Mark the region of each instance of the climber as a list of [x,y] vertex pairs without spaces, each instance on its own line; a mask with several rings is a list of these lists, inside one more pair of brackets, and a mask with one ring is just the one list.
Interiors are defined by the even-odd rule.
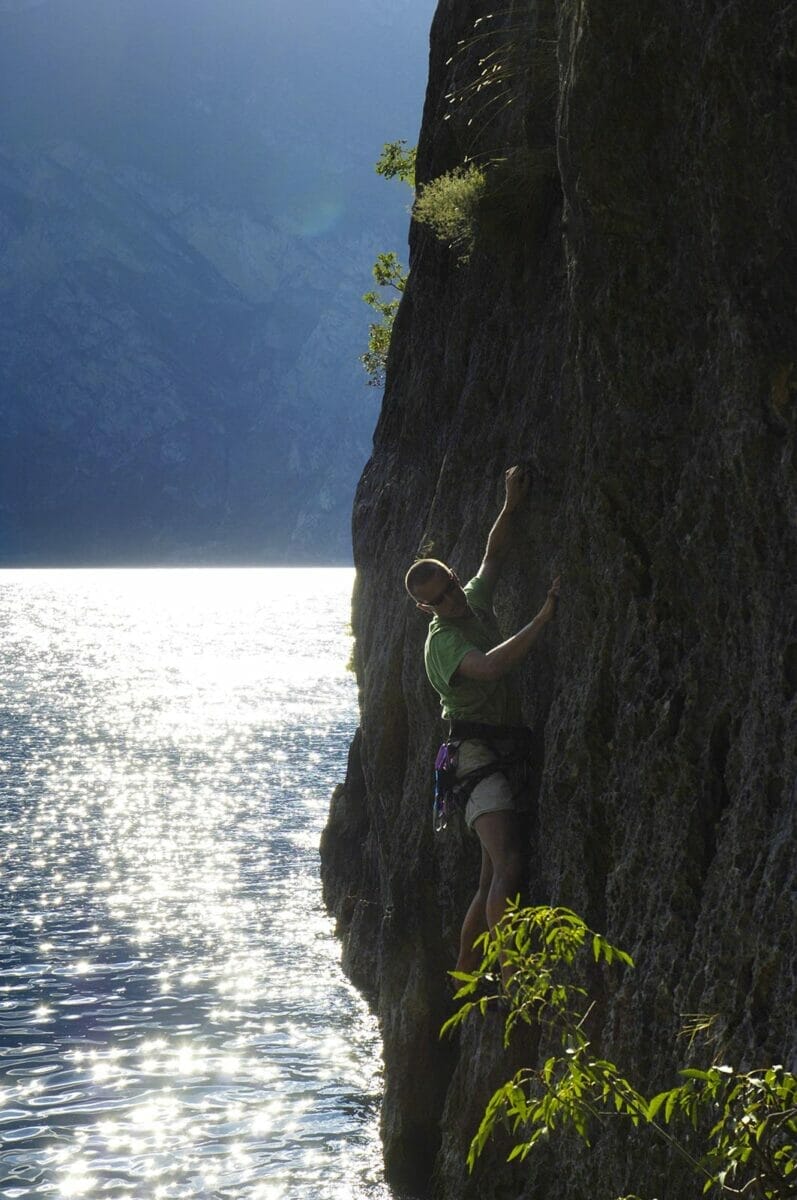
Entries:
[[473,942],[485,929],[493,929],[503,914],[507,899],[519,893],[525,864],[515,795],[501,764],[514,756],[519,723],[519,701],[507,675],[524,660],[545,626],[555,616],[560,586],[559,576],[554,579],[544,604],[532,621],[502,642],[492,609],[492,595],[510,546],[512,516],[528,492],[529,477],[525,467],[513,466],[505,472],[505,501],[488,537],[483,559],[476,576],[462,586],[456,572],[438,559],[419,559],[407,570],[405,588],[419,610],[431,616],[424,652],[426,672],[440,698],[443,717],[449,721],[449,739],[457,744],[457,778],[465,784],[469,773],[475,773],[478,781],[471,791],[464,812],[466,824],[479,838],[482,856],[479,883],[463,922],[456,970],[472,972],[481,960]]

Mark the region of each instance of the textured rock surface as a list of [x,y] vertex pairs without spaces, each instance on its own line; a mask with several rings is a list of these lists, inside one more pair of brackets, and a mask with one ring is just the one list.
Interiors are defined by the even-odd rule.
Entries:
[[[601,1044],[653,1089],[673,1080],[674,1040],[684,1013],[719,1013],[728,1060],[747,1066],[774,1059],[797,1066],[796,836],[797,832],[797,554],[795,544],[795,242],[791,224],[794,15],[783,3],[634,3],[600,0],[513,4],[491,43],[470,40],[481,4],[442,0],[433,25],[431,72],[419,152],[419,179],[432,178],[471,155],[503,160],[504,192],[480,218],[474,254],[465,266],[425,230],[412,230],[412,276],[397,321],[382,415],[355,505],[355,635],[362,718],[345,785],[334,799],[322,850],[327,899],[341,921],[346,969],[374,997],[383,1024],[386,1066],[383,1130],[390,1177],[422,1195],[608,1200],[627,1191],[684,1197],[700,1191],[639,1135],[626,1145],[619,1131],[602,1133],[590,1158],[569,1145],[512,1170],[495,1153],[469,1180],[463,1156],[491,1086],[511,1072],[489,1022],[442,1046],[436,1033],[447,1011],[444,976],[477,867],[475,847],[455,830],[434,840],[429,822],[430,764],[441,728],[421,664],[425,623],[402,596],[402,572],[421,548],[472,573],[498,503],[502,468],[515,459],[530,461],[536,480],[497,602],[502,626],[511,632],[538,609],[553,571],[564,577],[559,619],[520,674],[526,719],[538,734],[540,779],[528,848],[532,899],[570,905],[633,954],[638,966],[603,1003]],[[486,46],[512,70],[511,103],[489,123],[484,97],[451,106],[445,98],[476,77]]]

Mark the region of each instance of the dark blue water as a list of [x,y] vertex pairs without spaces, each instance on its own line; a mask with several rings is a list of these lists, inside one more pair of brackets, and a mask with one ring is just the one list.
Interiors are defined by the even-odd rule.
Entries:
[[0,879],[4,895],[0,932],[0,1194],[4,1197],[251,1197],[260,1200],[385,1200],[377,1135],[380,1053],[376,1023],[338,969],[339,951],[320,897],[317,848],[333,786],[342,779],[357,712],[354,682],[348,671],[350,570],[0,572],[0,612],[6,660],[0,686]]

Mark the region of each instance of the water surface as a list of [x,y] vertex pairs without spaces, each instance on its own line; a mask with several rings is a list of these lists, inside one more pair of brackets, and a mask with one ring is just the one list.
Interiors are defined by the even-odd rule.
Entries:
[[317,847],[333,786],[342,779],[356,716],[355,682],[346,669],[351,570],[113,570],[0,572],[0,623],[4,632],[4,669],[0,687],[0,879],[4,896],[0,934],[0,1194],[4,1197],[251,1197],[260,1200],[384,1200],[390,1195],[382,1180],[376,1128],[380,1062],[376,1023],[339,970],[339,949],[320,899]]

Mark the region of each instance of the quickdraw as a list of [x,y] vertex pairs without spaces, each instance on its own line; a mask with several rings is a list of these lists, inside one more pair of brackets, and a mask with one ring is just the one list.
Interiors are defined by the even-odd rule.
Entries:
[[449,741],[441,744],[436,757],[434,773],[433,827],[435,834],[445,830],[456,803],[456,788],[457,754],[460,743],[456,741]]

